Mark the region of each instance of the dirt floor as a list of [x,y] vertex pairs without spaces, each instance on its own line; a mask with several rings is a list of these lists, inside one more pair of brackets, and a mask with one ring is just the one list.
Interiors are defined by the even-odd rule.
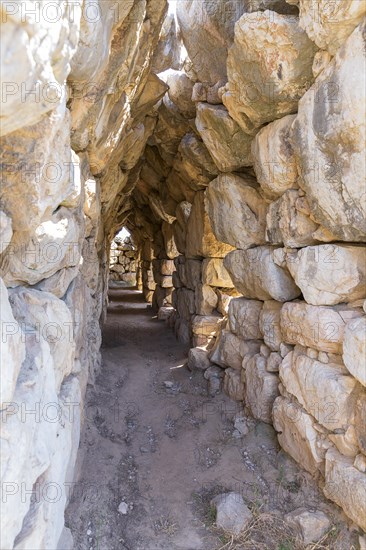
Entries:
[[[179,343],[165,323],[156,319],[140,293],[132,289],[110,289],[110,303],[103,338],[103,366],[95,386],[88,388],[86,415],[80,450],[82,460],[81,475],[66,514],[66,525],[72,529],[76,550],[208,550],[236,548],[255,550],[297,550],[304,547],[295,542],[293,533],[287,530],[281,519],[284,514],[301,506],[324,510],[332,519],[332,528],[323,543],[315,548],[351,549],[353,539],[336,508],[322,497],[314,481],[303,471],[278,447],[274,431],[270,426],[259,422],[249,421],[250,431],[244,436],[234,429],[233,418],[242,411],[239,405],[221,394],[212,399],[207,392],[207,382],[200,371],[192,373],[184,365],[188,350]],[[241,542],[235,543],[214,527],[215,514],[209,502],[213,496],[226,491],[240,492],[256,518]]]

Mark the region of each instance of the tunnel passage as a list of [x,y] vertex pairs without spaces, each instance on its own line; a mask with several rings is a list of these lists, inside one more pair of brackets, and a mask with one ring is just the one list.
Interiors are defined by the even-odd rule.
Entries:
[[[5,2],[1,5],[2,86],[1,141],[1,275],[2,355],[1,409],[3,414],[1,547],[50,549],[71,547],[71,536],[63,514],[71,501],[70,486],[85,474],[79,444],[93,391],[103,400],[102,330],[121,305],[110,377],[128,360],[123,351],[138,340],[148,376],[149,339],[135,337],[146,322],[180,354],[185,349],[187,366],[178,370],[180,378],[193,381],[187,392],[199,392],[213,403],[226,398],[239,408],[250,438],[257,428],[267,435],[275,430],[281,456],[289,456],[303,469],[305,478],[317,480],[326,498],[334,503],[328,518],[319,520],[325,532],[340,519],[339,547],[351,547],[360,534],[344,527],[347,520],[365,531],[365,251],[364,134],[365,65],[363,44],[365,3],[345,0],[331,8],[324,0],[178,0],[117,0],[71,2],[46,0],[32,4]],[[308,510],[310,500],[299,490],[303,503],[292,502],[292,510],[280,505],[281,525],[291,525],[305,545],[308,527],[320,518]],[[157,393],[171,389],[184,417],[184,397],[174,390],[176,381],[164,375],[174,362],[167,349],[159,362]],[[110,266],[112,241],[123,226],[132,234],[134,257],[123,254]],[[184,521],[180,531],[164,510],[157,531],[176,538],[176,548],[184,547]],[[111,428],[95,409],[91,427],[100,448],[111,438]],[[230,463],[242,482],[252,463],[237,448]],[[122,485],[135,470],[126,451],[126,463],[116,463]],[[117,511],[125,496],[114,493],[113,525],[125,514]],[[123,401],[123,386],[108,380],[107,391]],[[136,273],[136,291],[123,289],[123,276]],[[193,491],[210,510],[211,486],[207,493]],[[206,460],[200,449],[199,477],[203,485]],[[193,507],[183,509],[188,519],[204,517]],[[123,310],[141,321],[138,327],[123,317]],[[235,435],[221,434],[229,452]],[[247,506],[255,498],[238,487]],[[298,478],[289,478],[285,487],[298,488]],[[222,492],[236,488],[223,481]],[[194,529],[198,538],[191,545],[205,544]],[[180,438],[189,438],[190,431],[182,430]]]

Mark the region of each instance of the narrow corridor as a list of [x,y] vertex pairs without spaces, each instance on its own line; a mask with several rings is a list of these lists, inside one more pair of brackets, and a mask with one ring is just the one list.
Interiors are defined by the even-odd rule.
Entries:
[[[308,504],[323,508],[316,484],[308,479],[283,452],[279,451],[272,426],[251,420],[248,434],[243,437],[234,427],[233,420],[241,405],[220,394],[213,399],[207,395],[207,382],[200,371],[192,373],[184,366],[187,349],[177,342],[171,329],[154,317],[150,306],[144,302],[141,293],[135,290],[115,288],[111,289],[107,323],[104,329],[102,354],[103,366],[94,386],[87,391],[86,415],[79,457],[81,474],[66,514],[66,525],[71,528],[77,550],[211,550],[223,547],[225,540],[213,527],[214,519],[209,501],[216,494],[227,491],[240,492],[253,511],[274,513],[294,509],[306,500]],[[278,538],[268,531],[268,540],[251,548],[278,548]]]

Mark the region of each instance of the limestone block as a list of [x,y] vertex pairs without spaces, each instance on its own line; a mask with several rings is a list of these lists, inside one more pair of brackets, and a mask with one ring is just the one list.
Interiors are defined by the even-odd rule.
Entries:
[[196,126],[208,150],[218,169],[222,172],[230,172],[235,171],[244,166],[251,166],[253,163],[251,152],[251,144],[253,137],[245,133],[235,121],[230,116],[226,108],[222,105],[211,105],[207,103],[198,103],[197,108]]
[[326,455],[325,481],[324,492],[327,498],[337,503],[352,520],[363,529],[366,530],[366,476],[353,467],[353,459],[347,458],[343,456],[334,449],[329,449]]
[[[364,27],[360,25],[352,34],[317,79],[316,83],[300,100],[297,117],[292,125],[293,133],[292,139],[300,175],[299,184],[306,193],[314,219],[341,240],[352,241],[364,241],[366,233],[366,208],[364,184],[365,164],[365,153],[364,149],[366,125],[362,104],[366,94],[364,48],[362,35]],[[337,7],[343,4],[336,2]]]
[[264,422],[272,424],[272,409],[274,401],[279,394],[278,386],[279,380],[277,375],[266,370],[266,359],[259,354],[251,357],[245,357],[243,363],[245,383],[245,403],[250,409],[252,414],[255,418]]
[[275,199],[281,196],[286,190],[298,188],[298,173],[293,148],[290,139],[290,130],[296,115],[288,115],[269,124],[259,131],[252,143],[252,153],[254,161],[254,169],[259,183],[265,196],[271,199]]
[[216,336],[220,328],[222,320],[222,317],[218,315],[203,316],[195,315],[192,320],[192,328],[193,334],[200,336],[204,336],[208,337],[212,336]]
[[70,4],[66,2],[56,1],[57,17],[49,15],[43,2],[36,6],[34,10],[16,9],[10,4],[4,6],[2,25],[1,44],[1,50],[8,53],[2,64],[1,73],[4,84],[2,104],[3,106],[1,135],[5,135],[16,131],[23,127],[30,126],[38,123],[45,114],[56,109],[58,105],[65,100],[66,94],[65,82],[70,70],[70,62],[78,45],[81,14],[81,5],[77,5],[70,9]]
[[209,352],[204,348],[200,347],[196,347],[190,349],[188,353],[188,368],[192,371],[196,369],[201,370],[205,370],[210,367],[211,363],[208,356]]
[[251,246],[265,243],[265,230],[267,205],[255,188],[254,180],[248,176],[240,177],[234,174],[222,174],[210,183],[206,192],[206,206],[213,232],[218,239],[237,248],[245,249]]
[[322,445],[322,434],[316,430],[316,424],[312,416],[306,413],[299,404],[281,396],[276,398],[273,408],[273,423],[274,427],[278,433],[278,439],[279,443],[288,454],[305,469],[313,475],[323,470],[324,464],[325,450]]
[[197,286],[201,283],[202,265],[202,261],[187,258],[184,265],[185,265],[184,274],[184,279],[182,279],[187,287],[193,290],[195,290]]
[[205,208],[205,195],[203,191],[196,192],[191,211],[187,225],[186,250],[186,255],[188,258],[213,257],[222,258],[234,248],[229,245],[218,241],[213,233],[208,215]]
[[158,74],[169,69],[179,69],[180,65],[181,43],[178,37],[178,32],[175,18],[173,13],[169,13],[164,20],[164,22],[160,32],[159,41],[153,56],[151,71],[156,74]]
[[315,306],[309,305],[304,302],[285,303],[281,310],[280,324],[284,342],[291,344],[298,344],[321,351],[338,354],[342,354],[342,345],[344,337],[344,332],[346,324],[352,319],[361,317],[362,313],[357,309],[344,305],[330,307],[324,306]]
[[218,299],[217,295],[211,286],[199,284],[195,290],[195,305],[196,313],[200,315],[209,315],[213,312],[217,305]]
[[281,302],[294,299],[299,296],[301,292],[295,284],[288,271],[275,263],[274,250],[268,246],[264,246],[243,251],[239,249],[228,254],[224,261],[224,265],[228,271],[232,279],[236,289],[246,297],[255,299],[264,300],[274,299]]
[[37,289],[54,294],[58,298],[63,298],[66,293],[69,286],[74,279],[79,274],[78,265],[73,267],[67,267],[62,269],[58,271],[53,275],[39,282],[36,286]]
[[350,302],[366,297],[366,248],[362,246],[328,244],[303,248],[296,253],[289,254],[287,261],[287,266],[297,285],[301,289],[305,300],[311,305],[333,305],[345,302]]
[[282,338],[280,323],[280,314],[282,306],[282,303],[272,300],[267,300],[264,302],[260,313],[259,322],[260,329],[265,343],[272,351],[279,351]]
[[350,321],[345,327],[343,347],[343,360],[349,372],[362,384],[366,387],[366,317],[365,316]]
[[189,321],[192,315],[194,315],[196,311],[195,304],[195,294],[193,291],[186,288],[177,289],[177,304],[176,308],[180,317],[185,320]]
[[25,358],[25,347],[20,326],[14,317],[9,301],[7,289],[0,277],[0,302],[1,328],[0,351],[1,360],[3,366],[1,370],[1,389],[0,400],[1,410],[6,407],[5,403],[10,403],[14,393],[16,382],[22,364]]
[[230,303],[228,312],[229,326],[231,331],[241,339],[262,339],[262,334],[259,325],[259,319],[263,304],[262,302],[254,300],[250,300],[243,298],[233,298]]
[[287,190],[280,198],[270,204],[266,218],[266,241],[275,245],[284,245],[291,248],[301,247],[317,243],[314,234],[319,227],[302,208],[301,199],[297,190]]
[[184,71],[170,71],[167,77],[167,83],[169,87],[168,94],[170,99],[177,107],[182,114],[188,118],[194,118],[196,114],[196,107],[192,100],[193,83],[187,76]]
[[[312,64],[317,47],[299,26],[297,17],[288,15],[280,15],[273,11],[268,10],[262,13],[244,14],[236,24],[234,45],[230,48],[227,63],[228,83],[227,90],[223,95],[223,101],[233,119],[249,134],[255,134],[262,125],[289,114],[296,112],[299,99],[313,83]],[[265,49],[266,55],[262,55]]]
[[58,391],[64,378],[71,372],[75,355],[75,347],[71,312],[63,301],[57,298],[52,294],[22,287],[19,287],[10,291],[9,300],[15,317],[24,332],[29,335],[30,340],[36,338],[46,342],[49,347],[53,362],[55,386],[56,390]]
[[225,393],[232,399],[236,401],[243,401],[245,397],[244,392],[245,392],[245,388],[244,384],[241,379],[241,375],[240,371],[232,368],[227,368],[225,371],[223,387]]
[[304,545],[308,545],[311,543],[317,542],[327,533],[331,526],[330,520],[326,514],[320,510],[312,511],[305,508],[299,508],[294,510],[285,516],[285,521],[289,526],[292,529],[300,535]]
[[355,427],[351,424],[344,433],[330,434],[328,436],[329,440],[334,444],[339,452],[343,455],[347,457],[354,458],[358,454],[359,450],[357,442],[357,437]]
[[310,39],[312,40],[322,49],[328,50],[330,54],[334,55],[340,46],[344,43],[364,17],[366,13],[366,7],[363,1],[346,0],[329,4],[326,0],[300,0],[300,25],[307,33]]
[[12,238],[13,233],[12,228],[12,221],[10,217],[4,212],[0,209],[0,254],[2,254],[10,243]]
[[215,290],[218,297],[217,309],[221,315],[226,316],[228,313],[230,303],[233,298],[240,296],[240,293],[237,292],[235,288],[222,290],[223,289],[216,288]]
[[277,352],[271,352],[268,357],[267,360],[266,365],[266,369],[268,372],[272,372],[276,373],[279,372],[279,369],[283,359],[279,353]]
[[225,268],[223,259],[219,258],[206,258],[202,264],[202,280],[203,284],[213,286],[211,287],[233,288],[233,283],[229,274],[226,268]]
[[164,221],[162,225],[162,231],[164,242],[165,248],[165,252],[168,259],[173,259],[179,255],[174,239],[173,230],[172,225]]
[[25,283],[33,285],[45,278],[50,277],[62,268],[74,266],[79,263],[81,249],[80,236],[81,228],[78,224],[78,220],[71,210],[61,206],[51,218],[38,226],[34,232],[27,233],[19,232],[15,233],[11,244],[4,253],[1,263],[1,269],[5,283],[9,288]]
[[357,440],[357,444],[362,453],[366,456],[366,401],[365,396],[362,392],[358,397],[355,409],[355,422],[354,426],[355,430],[355,435]]
[[244,341],[229,330],[222,330],[216,340],[214,347],[210,353],[210,360],[220,366],[225,368],[230,367],[241,371],[244,356],[258,353],[260,345],[259,341],[253,340]]
[[287,392],[295,396],[308,413],[313,415],[317,421],[331,431],[339,429],[346,430],[350,424],[354,424],[354,413],[357,397],[360,392],[361,388],[355,379],[349,375],[344,367],[333,363],[324,364],[301,353],[296,346],[294,352],[289,353],[282,361],[279,372],[280,378]]
[[[63,102],[56,110],[43,116],[39,122],[22,130],[13,132],[2,139],[1,145],[2,151],[2,178],[1,193],[2,207],[12,219],[12,226],[14,231],[30,231],[36,229],[46,216],[50,218],[53,212],[80,182],[74,182],[74,178],[80,178],[80,172],[70,149],[70,121],[69,112]],[[19,114],[17,107],[17,118],[21,118]]]
[[[233,39],[235,21],[246,11],[243,2],[236,2],[228,4],[223,0],[212,2],[208,0],[182,0],[177,3],[177,17],[184,44],[198,80],[208,85],[213,85],[218,81],[226,78],[226,68],[227,50]],[[213,63],[212,54],[214,50],[215,58]]]

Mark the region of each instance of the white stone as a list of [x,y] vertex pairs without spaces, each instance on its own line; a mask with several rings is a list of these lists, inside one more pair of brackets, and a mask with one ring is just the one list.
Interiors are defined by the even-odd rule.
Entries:
[[240,177],[234,174],[221,174],[209,184],[206,194],[206,206],[212,229],[217,239],[240,249],[245,249],[251,246],[265,243],[265,230],[267,206],[255,187],[255,181],[248,176]]
[[260,330],[259,323],[260,314],[263,306],[262,302],[254,300],[250,300],[243,298],[235,298],[230,301],[228,316],[230,330],[240,338],[245,339],[262,339],[262,334]]
[[202,280],[203,284],[208,285],[215,287],[228,288],[233,288],[233,283],[231,279],[230,275],[225,267],[223,259],[219,258],[207,258],[203,261],[202,268]]
[[268,246],[264,246],[243,251],[237,250],[230,253],[225,257],[224,264],[230,274],[236,289],[246,297],[255,299],[264,300],[274,299],[281,302],[294,299],[299,296],[301,292],[295,284],[288,271],[279,266],[275,263],[273,249]]
[[290,254],[287,261],[287,266],[297,285],[302,291],[305,300],[311,305],[333,305],[344,302],[349,302],[365,297],[366,291],[366,247],[357,246],[328,244],[324,245],[307,247],[294,254]]
[[237,536],[245,529],[253,517],[253,515],[244,502],[243,497],[238,493],[231,492],[218,495],[213,499],[211,501],[211,505],[216,508],[216,526],[222,529],[230,535]]
[[269,373],[266,369],[266,359],[259,354],[248,358],[245,357],[243,363],[245,383],[245,403],[250,409],[252,414],[255,418],[264,422],[272,424],[272,409],[274,401],[279,394],[278,386],[279,380],[277,375],[273,373]]
[[350,373],[362,384],[366,387],[366,317],[360,317],[360,318],[352,320],[346,325],[345,329],[343,347],[343,359],[346,366]]
[[305,508],[299,508],[294,510],[285,516],[285,521],[291,529],[293,529],[298,532],[301,536],[302,541],[305,546],[309,545],[311,543],[318,542],[327,532],[330,528],[331,524],[327,515],[323,512],[319,510],[311,511]]

